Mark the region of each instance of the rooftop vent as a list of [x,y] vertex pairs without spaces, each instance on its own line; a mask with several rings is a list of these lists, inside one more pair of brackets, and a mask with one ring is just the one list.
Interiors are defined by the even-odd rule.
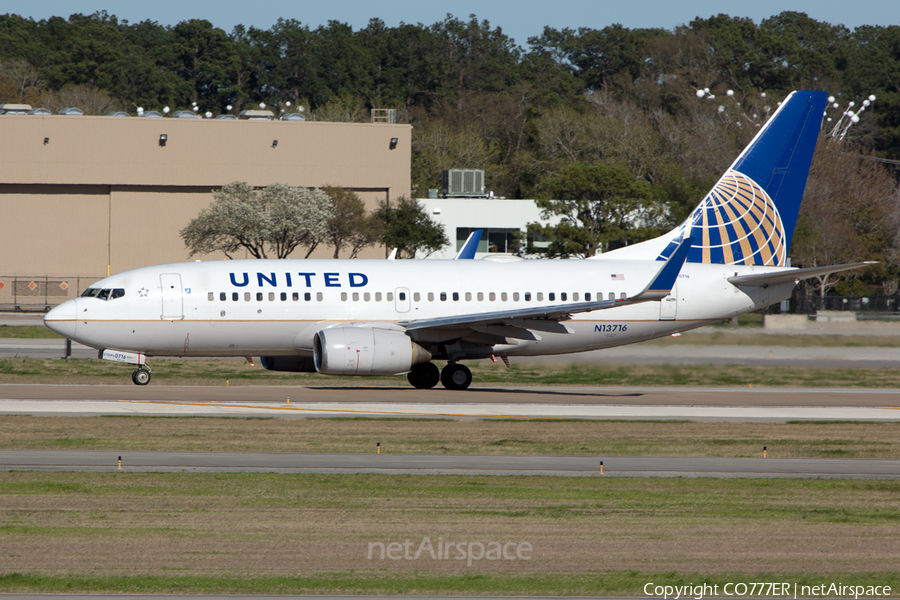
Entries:
[[272,120],[274,116],[274,112],[267,110],[253,109],[249,109],[240,111],[240,116],[242,119],[253,120]]
[[183,118],[200,119],[201,117],[197,114],[189,110],[183,110],[181,111],[177,111],[172,114],[172,118]]
[[445,197],[486,197],[484,182],[484,170],[476,169],[451,169],[442,171],[442,192]]
[[28,114],[28,112],[32,110],[32,106],[27,104],[12,104],[8,103],[6,104],[0,104],[0,114],[7,115],[23,115]]
[[127,117],[131,116],[126,112],[122,111],[117,111],[115,112],[109,113],[108,117],[109,116],[114,117]]
[[49,109],[43,108],[36,108],[31,110],[27,113],[30,115],[38,115],[40,116],[51,115],[52,113]]
[[160,112],[156,111],[148,111],[143,113],[139,116],[141,116],[149,118],[163,118],[163,116]]
[[279,120],[286,121],[306,121],[305,116],[299,113],[288,113],[281,116]]
[[75,115],[80,116],[84,114],[82,110],[76,107],[68,107],[60,110],[58,114],[63,115]]
[[216,119],[223,120],[237,120],[239,119],[235,116],[231,114],[224,114],[217,116]]

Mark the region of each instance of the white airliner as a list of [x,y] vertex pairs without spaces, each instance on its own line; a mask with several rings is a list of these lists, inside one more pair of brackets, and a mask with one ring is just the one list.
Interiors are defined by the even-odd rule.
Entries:
[[[55,332],[99,350],[99,358],[137,365],[131,379],[140,386],[151,380],[147,356],[259,356],[265,369],[335,375],[406,375],[414,387],[467,389],[473,376],[462,360],[571,353],[611,347],[653,339],[727,319],[787,299],[800,279],[856,267],[865,263],[798,270],[788,266],[787,254],[827,100],[824,92],[793,92],[684,223],[664,236],[585,260],[525,260],[504,256],[467,260],[243,260],[172,264],[142,268],[107,277],[45,315],[45,324]],[[440,371],[432,360],[448,362]],[[469,258],[471,246],[458,258]]]

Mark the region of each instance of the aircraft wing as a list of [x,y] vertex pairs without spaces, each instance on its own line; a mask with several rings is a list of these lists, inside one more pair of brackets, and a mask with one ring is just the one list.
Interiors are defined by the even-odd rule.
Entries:
[[570,319],[573,314],[588,312],[656,300],[660,300],[669,294],[686,259],[693,241],[692,229],[688,228],[686,232],[681,234],[676,240],[678,246],[640,293],[630,298],[538,306],[526,308],[489,312],[484,312],[408,321],[399,323],[408,332],[427,329],[468,329],[493,325],[513,324],[545,331],[564,332],[565,328],[546,324],[547,320],[558,322]]
[[819,276],[868,266],[877,263],[873,261],[799,269],[792,269],[771,273],[728,277],[728,281],[736,286],[759,287],[766,287],[770,285],[793,282]]

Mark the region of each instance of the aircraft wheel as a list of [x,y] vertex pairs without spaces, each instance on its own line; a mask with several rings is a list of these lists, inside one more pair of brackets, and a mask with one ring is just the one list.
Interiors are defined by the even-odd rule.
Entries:
[[411,385],[418,389],[429,389],[434,387],[440,379],[440,372],[437,366],[430,362],[414,366],[407,376]]
[[150,382],[151,376],[150,372],[144,369],[136,369],[132,375],[132,379],[135,384],[142,386],[146,385]]
[[472,380],[472,375],[470,370],[464,365],[456,363],[452,363],[445,366],[441,373],[441,382],[444,387],[451,390],[464,390],[468,388]]

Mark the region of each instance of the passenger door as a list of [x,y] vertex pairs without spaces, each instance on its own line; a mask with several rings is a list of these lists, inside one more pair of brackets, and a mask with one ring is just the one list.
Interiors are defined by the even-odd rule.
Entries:
[[162,295],[162,319],[167,320],[179,320],[184,318],[183,309],[183,289],[180,274],[174,273],[160,275],[160,280]]

